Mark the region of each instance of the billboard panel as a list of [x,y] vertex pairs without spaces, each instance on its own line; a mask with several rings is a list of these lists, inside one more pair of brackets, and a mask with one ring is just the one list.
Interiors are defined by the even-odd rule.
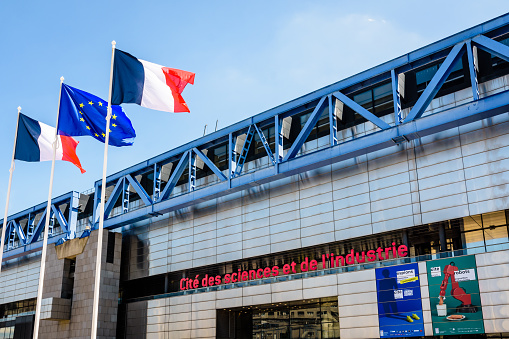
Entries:
[[475,255],[436,260],[427,262],[427,270],[429,294],[434,335],[455,335],[484,333],[482,312],[476,265],[475,260]]
[[418,266],[415,262],[411,264],[401,265],[376,269],[377,291],[380,338],[424,336],[424,329],[420,286]]

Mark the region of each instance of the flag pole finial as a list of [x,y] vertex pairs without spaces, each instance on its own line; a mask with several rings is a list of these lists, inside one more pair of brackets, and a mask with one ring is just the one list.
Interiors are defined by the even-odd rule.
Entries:
[[114,39],[111,44],[112,44],[112,47],[115,47],[116,43],[116,42]]
[[65,81],[64,80],[64,77],[62,75],[60,78],[61,82]]
[[18,108],[18,114],[21,110],[21,106],[18,106],[17,110]]

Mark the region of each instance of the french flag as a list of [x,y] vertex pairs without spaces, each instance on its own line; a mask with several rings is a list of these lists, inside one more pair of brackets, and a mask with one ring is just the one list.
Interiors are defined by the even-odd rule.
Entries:
[[[30,162],[51,161],[53,156],[53,150],[52,143],[55,137],[55,128],[40,122],[20,113],[18,123],[18,129],[16,141],[15,155],[14,158],[18,160]],[[62,160],[71,162],[79,168],[82,174],[86,172],[82,167],[79,159],[76,153],[76,148],[78,143],[73,137],[62,135],[57,135],[57,143],[56,156],[55,160]]]
[[154,63],[139,59],[123,51],[116,49],[114,57],[114,65],[112,89],[112,105],[119,105],[123,103],[135,103],[144,107],[157,110],[169,112],[190,112],[188,107],[181,94],[188,83],[194,84],[195,73],[185,71],[162,66]]

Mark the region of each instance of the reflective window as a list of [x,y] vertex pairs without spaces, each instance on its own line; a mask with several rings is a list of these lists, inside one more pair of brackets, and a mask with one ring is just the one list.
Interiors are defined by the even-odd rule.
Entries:
[[[338,305],[337,298],[324,298],[322,299],[304,300],[281,304],[276,304],[264,305],[239,309],[219,310],[217,316],[218,326],[229,327],[229,333],[218,333],[218,338],[233,338],[230,333],[236,333],[236,337],[260,339],[321,338],[339,338],[339,326]],[[244,326],[240,328],[233,322],[228,319],[237,319],[243,317],[242,324],[252,324],[251,329]]]
[[359,93],[353,96],[353,100],[367,110],[372,113],[379,117],[387,114],[393,111],[392,84],[390,82],[379,86],[375,87],[368,90],[364,92]]
[[[35,313],[36,298],[32,299],[24,300],[0,305],[0,339],[10,339],[14,337],[16,318],[22,316],[33,316]],[[33,326],[32,322],[29,321],[28,327]]]

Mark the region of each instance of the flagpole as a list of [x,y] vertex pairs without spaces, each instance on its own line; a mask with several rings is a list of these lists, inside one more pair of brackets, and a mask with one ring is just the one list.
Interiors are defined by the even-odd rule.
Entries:
[[64,78],[65,77],[61,77],[60,80],[59,103],[57,111],[57,116],[55,128],[55,133],[52,148],[53,146],[53,153],[49,187],[48,198],[46,210],[45,226],[44,230],[43,245],[41,257],[41,263],[37,297],[35,318],[33,338],[36,339],[38,338],[40,321],[40,317],[45,271],[45,262],[46,258],[48,234],[51,210],[51,206],[52,190],[54,174],[55,162],[57,145],[58,141],[58,126],[60,110],[61,91]]
[[3,257],[5,237],[7,221],[10,196],[11,187],[13,172],[15,168],[15,164],[14,160],[17,140],[17,135],[19,123],[19,118],[21,107],[18,107],[17,120],[13,150],[10,169],[9,170],[10,173],[9,178],[6,201],[1,238],[0,243],[0,273],[1,273]]
[[91,339],[96,339],[98,326],[98,313],[100,285],[101,262],[102,256],[103,232],[106,187],[106,181],[107,163],[108,153],[109,135],[110,123],[112,112],[111,106],[112,90],[113,73],[115,49],[116,42],[112,40],[112,51],[109,88],[108,105],[106,120],[103,167],[101,191],[99,220],[97,249],[95,278],[93,308],[92,318]]

